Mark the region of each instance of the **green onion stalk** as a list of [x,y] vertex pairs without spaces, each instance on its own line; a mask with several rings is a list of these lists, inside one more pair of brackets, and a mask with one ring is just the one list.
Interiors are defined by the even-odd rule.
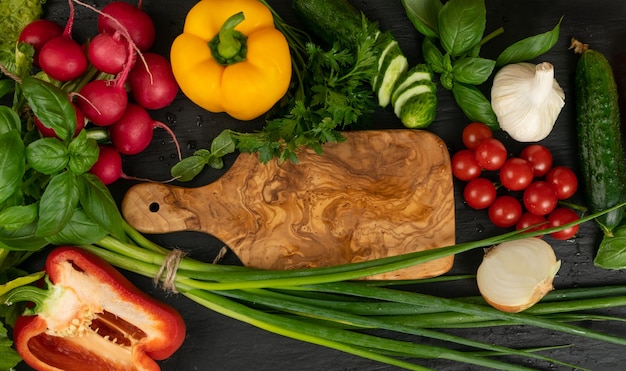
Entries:
[[[580,367],[540,354],[545,348],[516,349],[469,339],[442,331],[449,328],[526,325],[626,346],[626,338],[580,327],[572,323],[583,320],[624,321],[619,318],[584,313],[585,311],[626,305],[626,287],[583,288],[555,290],[533,307],[521,313],[506,313],[489,306],[479,297],[445,298],[397,289],[380,282],[362,281],[358,279],[424,263],[450,255],[553,232],[592,220],[604,212],[600,212],[558,227],[534,231],[528,229],[510,232],[476,241],[362,262],[334,266],[285,271],[263,270],[241,266],[212,264],[188,257],[179,250],[171,250],[154,243],[126,223],[124,229],[128,239],[124,240],[107,236],[97,243],[82,246],[119,268],[152,278],[167,291],[176,292],[209,309],[268,331],[298,340],[331,348],[358,356],[409,370],[425,370],[416,360],[443,359],[495,369],[526,370],[526,366],[505,361],[500,356],[512,356],[535,359],[574,368]],[[361,330],[378,330],[432,340],[447,346],[434,345],[430,342],[398,340]],[[414,282],[431,282],[438,279],[423,279]],[[568,345],[556,344],[551,349]],[[472,276],[462,276],[457,279],[466,279]]]

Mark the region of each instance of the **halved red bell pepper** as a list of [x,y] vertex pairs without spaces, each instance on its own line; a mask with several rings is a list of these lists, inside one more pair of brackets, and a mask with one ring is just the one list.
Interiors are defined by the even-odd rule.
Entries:
[[35,305],[19,318],[14,328],[14,342],[16,349],[27,364],[38,370],[66,370],[94,371],[101,370],[160,370],[156,360],[168,358],[182,345],[186,332],[185,324],[179,313],[173,308],[151,297],[136,287],[118,271],[101,258],[76,247],[58,247],[49,254],[46,261],[47,289],[21,287],[26,291],[12,295],[12,300],[31,300]]

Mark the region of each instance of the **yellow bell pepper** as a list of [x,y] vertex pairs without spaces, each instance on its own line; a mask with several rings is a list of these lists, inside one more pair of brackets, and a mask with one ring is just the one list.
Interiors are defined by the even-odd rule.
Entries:
[[174,41],[171,47],[170,59],[174,75],[182,91],[192,102],[211,112],[225,112],[238,120],[250,120],[258,117],[270,110],[285,94],[290,84],[292,69],[289,46],[284,35],[275,28],[271,11],[263,4],[257,0],[200,0],[189,12],[186,17],[183,32]]

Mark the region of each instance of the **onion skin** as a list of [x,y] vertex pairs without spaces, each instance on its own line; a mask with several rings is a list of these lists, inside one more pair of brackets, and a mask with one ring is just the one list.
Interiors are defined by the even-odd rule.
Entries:
[[477,271],[477,282],[480,293],[489,305],[504,312],[517,313],[529,308],[542,299],[546,294],[554,289],[553,280],[560,267],[560,261],[556,259],[554,251],[550,245],[542,240],[535,237],[506,242],[486,250],[483,260]]

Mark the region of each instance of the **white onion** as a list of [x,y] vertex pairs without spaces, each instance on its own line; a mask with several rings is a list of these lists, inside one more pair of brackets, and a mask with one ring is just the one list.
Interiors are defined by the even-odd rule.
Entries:
[[541,239],[533,237],[519,240],[506,242],[488,249],[477,272],[477,281],[480,292],[484,299],[492,306],[506,312],[520,312],[532,306],[553,289],[553,280],[561,265],[561,261],[556,259],[555,252],[549,244]]

